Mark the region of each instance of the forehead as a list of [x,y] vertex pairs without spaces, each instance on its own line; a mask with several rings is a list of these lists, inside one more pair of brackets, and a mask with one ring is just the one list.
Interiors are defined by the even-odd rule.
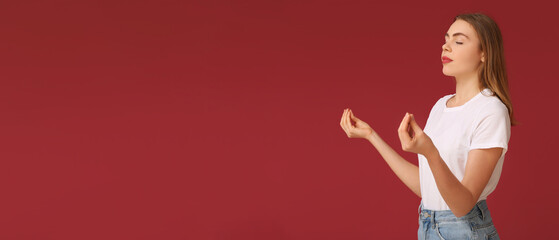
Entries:
[[[449,38],[450,36],[451,38],[454,33],[462,33],[468,36],[470,40],[475,40],[477,37],[473,28],[469,23],[463,20],[458,19],[451,25],[445,34],[448,34]],[[461,35],[459,35],[455,37],[459,37]]]

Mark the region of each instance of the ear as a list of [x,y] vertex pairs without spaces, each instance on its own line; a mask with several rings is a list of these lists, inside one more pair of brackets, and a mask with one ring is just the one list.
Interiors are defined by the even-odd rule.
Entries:
[[483,51],[481,54],[481,62],[484,62],[485,58],[485,55]]

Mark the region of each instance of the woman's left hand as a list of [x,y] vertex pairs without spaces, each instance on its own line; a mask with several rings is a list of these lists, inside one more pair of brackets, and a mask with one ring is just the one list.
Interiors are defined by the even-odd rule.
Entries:
[[406,113],[406,114],[400,125],[398,129],[398,134],[401,142],[402,148],[404,151],[416,153],[424,155],[424,156],[436,150],[436,148],[433,143],[429,136],[423,132],[423,131],[416,122],[412,114]]

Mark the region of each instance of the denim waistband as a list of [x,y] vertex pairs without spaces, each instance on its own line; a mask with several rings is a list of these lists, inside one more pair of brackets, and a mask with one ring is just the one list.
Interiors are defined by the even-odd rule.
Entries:
[[457,217],[453,214],[451,210],[433,210],[423,209],[423,205],[422,202],[419,206],[418,211],[421,219],[425,219],[430,218],[437,222],[446,221],[457,221],[464,220],[476,217],[477,216],[481,216],[484,220],[488,212],[488,208],[485,200],[481,200],[475,204],[471,211],[465,215],[461,217]]

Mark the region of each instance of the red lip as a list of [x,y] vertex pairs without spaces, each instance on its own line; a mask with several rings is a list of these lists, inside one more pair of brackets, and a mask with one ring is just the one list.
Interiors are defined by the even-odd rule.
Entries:
[[447,63],[453,61],[453,60],[445,56],[442,57],[442,62],[445,63]]

